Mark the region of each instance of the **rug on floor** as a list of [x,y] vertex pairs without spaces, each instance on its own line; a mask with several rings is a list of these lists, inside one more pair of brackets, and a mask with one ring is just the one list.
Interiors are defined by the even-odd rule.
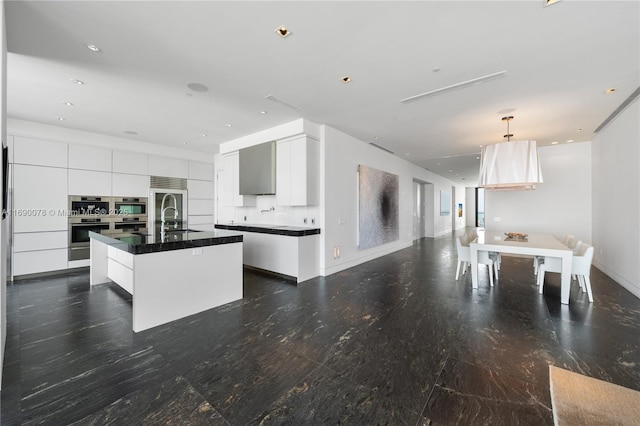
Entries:
[[638,425],[640,420],[640,392],[634,390],[555,367],[550,365],[550,388],[555,426],[592,425]]

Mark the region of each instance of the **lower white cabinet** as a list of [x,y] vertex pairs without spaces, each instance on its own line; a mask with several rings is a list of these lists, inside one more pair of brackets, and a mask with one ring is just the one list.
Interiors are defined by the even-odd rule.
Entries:
[[319,250],[320,234],[298,237],[263,233],[243,232],[243,264],[296,278],[297,283],[319,276]]
[[12,272],[14,276],[61,270],[67,269],[68,250],[65,248],[63,249],[41,250],[31,251],[13,253],[13,268]]

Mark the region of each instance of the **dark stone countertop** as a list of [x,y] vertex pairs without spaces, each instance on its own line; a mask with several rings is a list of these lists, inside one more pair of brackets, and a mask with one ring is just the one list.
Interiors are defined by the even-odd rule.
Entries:
[[90,238],[94,238],[99,241],[127,252],[134,254],[142,254],[209,246],[216,245],[242,242],[243,238],[242,234],[223,230],[205,231],[197,231],[186,229],[178,229],[166,232],[163,241],[159,236],[154,236],[150,234],[138,233],[126,233],[105,235],[92,232],[89,233]]
[[304,236],[320,234],[321,232],[320,228],[298,227],[294,226],[282,225],[254,224],[236,223],[229,223],[227,224],[216,224],[214,228],[229,230],[247,232],[263,233],[287,236],[300,237]]

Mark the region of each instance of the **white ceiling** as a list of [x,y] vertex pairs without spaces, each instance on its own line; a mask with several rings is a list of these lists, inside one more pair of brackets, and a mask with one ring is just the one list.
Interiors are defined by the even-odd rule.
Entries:
[[[8,45],[8,116],[15,118],[206,152],[216,152],[220,143],[300,118],[332,126],[366,142],[373,142],[407,160],[466,185],[476,185],[481,145],[502,141],[506,128],[500,117],[514,114],[511,129],[515,139],[536,139],[539,145],[592,140],[594,131],[640,84],[640,3],[636,1],[563,1],[544,8],[542,0],[526,1],[385,1],[322,2],[166,1],[92,1],[5,1]],[[504,70],[505,77],[403,105],[401,99]],[[265,99],[272,94],[298,107],[299,111]],[[283,24],[293,33],[283,40],[274,31]],[[206,93],[189,90],[189,82],[208,86]],[[92,53],[85,45],[94,43],[103,51]],[[618,89],[611,95],[602,94],[609,86]],[[353,80],[346,85],[340,78],[349,75]],[[71,79],[83,80],[85,85],[74,84]]]

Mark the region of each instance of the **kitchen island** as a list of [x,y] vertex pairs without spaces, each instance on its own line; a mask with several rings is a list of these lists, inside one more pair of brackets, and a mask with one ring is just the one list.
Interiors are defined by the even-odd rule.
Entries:
[[133,331],[138,332],[243,298],[243,272],[242,253],[243,237],[240,233],[220,230],[205,232],[185,230],[172,230],[161,237],[138,233],[107,235],[90,232],[91,245],[90,266],[90,284],[94,285],[112,281],[132,295],[133,319]]
[[288,277],[298,283],[317,277],[320,272],[320,228],[282,225],[236,223],[216,224],[214,228],[237,231],[243,234],[243,260],[245,265],[276,273]]

